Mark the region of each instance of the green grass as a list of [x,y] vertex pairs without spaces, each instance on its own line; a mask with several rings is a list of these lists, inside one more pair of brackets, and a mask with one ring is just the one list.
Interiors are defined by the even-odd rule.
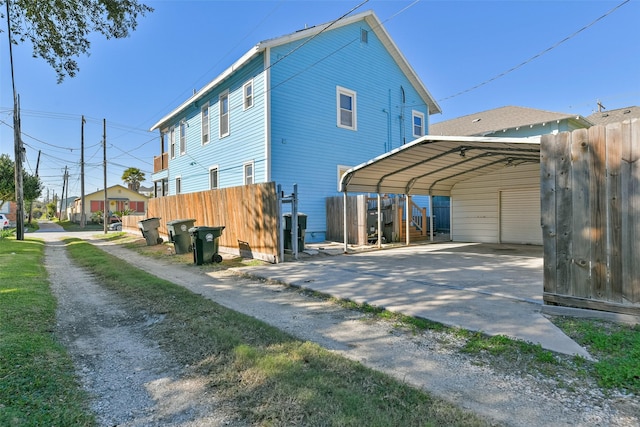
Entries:
[[607,389],[621,389],[640,395],[640,325],[632,326],[601,321],[559,317],[553,321],[576,341],[587,348],[598,361],[593,365],[592,370],[597,379],[600,386]]
[[56,341],[51,329],[55,323],[56,302],[50,291],[43,263],[44,243],[28,239],[22,241],[4,238],[0,243],[0,425],[5,426],[91,426],[96,424],[88,409],[87,397],[81,390],[75,377],[71,360],[63,347]]
[[225,407],[234,407],[240,416],[252,424],[269,426],[274,425],[406,426],[487,425],[486,421],[383,374],[330,352],[315,344],[301,341],[256,319],[225,308],[184,288],[157,278],[133,267],[87,243],[73,239],[67,242],[69,252],[74,260],[94,273],[105,286],[121,295],[131,309],[153,315],[163,315],[164,320],[155,324],[149,333],[183,364],[191,366],[197,375],[205,376],[210,387],[224,403]]

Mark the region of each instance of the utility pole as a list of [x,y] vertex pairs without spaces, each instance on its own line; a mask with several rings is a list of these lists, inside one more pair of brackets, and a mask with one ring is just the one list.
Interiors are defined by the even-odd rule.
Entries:
[[[63,196],[65,203],[65,213],[67,212],[68,204],[68,188],[69,186],[68,181],[69,175],[67,171],[67,166],[65,166],[65,172],[64,179],[66,190],[66,196],[64,193]],[[67,216],[66,219],[69,220],[71,219]]]
[[[40,160],[41,154],[41,150],[39,150],[38,155],[36,167],[35,172],[36,179],[38,177],[38,173]],[[31,223],[32,217],[33,204],[33,200],[31,200],[30,203],[30,208],[29,213],[28,222]]]
[[104,209],[103,213],[104,219],[103,221],[104,233],[107,234],[108,226],[108,219],[109,215],[108,206],[107,183],[107,168],[106,145],[106,119],[103,119],[103,158],[104,180]]
[[64,200],[65,191],[66,185],[67,173],[67,169],[65,165],[65,172],[63,176],[63,183],[61,200],[60,207],[59,220],[62,220],[62,215],[63,209],[62,204],[62,200]]
[[84,165],[84,128],[85,120],[84,115],[82,115],[81,128],[81,158],[80,162],[81,170],[81,204],[80,223],[80,227],[83,228],[85,227],[85,188]]

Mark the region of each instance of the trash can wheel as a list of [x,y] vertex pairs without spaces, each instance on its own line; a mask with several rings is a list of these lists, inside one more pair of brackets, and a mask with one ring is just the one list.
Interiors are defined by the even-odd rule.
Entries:
[[223,260],[222,256],[216,253],[216,254],[213,255],[212,261],[215,263],[219,263],[223,261]]
[[159,244],[163,243],[163,238],[159,237],[157,239],[157,244]]

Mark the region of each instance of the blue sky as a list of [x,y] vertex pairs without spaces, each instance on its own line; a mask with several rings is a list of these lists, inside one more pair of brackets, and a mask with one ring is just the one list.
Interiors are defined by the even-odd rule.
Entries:
[[[70,174],[69,195],[80,196],[80,141],[81,115],[85,115],[85,187],[87,194],[103,187],[102,154],[102,118],[107,120],[108,185],[121,184],[122,171],[128,167],[138,167],[147,174],[145,185],[151,186],[153,156],[160,154],[159,133],[147,131],[154,123],[225,69],[259,41],[284,35],[302,28],[332,21],[360,4],[363,0],[347,1],[293,0],[227,1],[146,0],[156,11],[140,20],[138,29],[127,40],[92,39],[91,55],[79,58],[80,73],[58,85],[54,71],[43,60],[32,58],[30,45],[13,47],[16,87],[21,97],[23,138],[27,152],[26,169],[34,174],[39,149],[42,153],[39,173],[50,196],[61,193],[64,168],[68,165]],[[609,110],[640,104],[640,1],[632,0],[579,33],[573,35],[624,1],[568,1],[438,1],[370,0],[355,11],[374,10],[397,45],[443,110],[443,114],[431,116],[432,123],[507,105],[515,105],[586,116],[593,112],[599,99]],[[12,98],[6,34],[0,33],[0,151],[13,157]],[[494,78],[523,63],[519,68],[498,78]],[[551,47],[545,54],[528,61]]]

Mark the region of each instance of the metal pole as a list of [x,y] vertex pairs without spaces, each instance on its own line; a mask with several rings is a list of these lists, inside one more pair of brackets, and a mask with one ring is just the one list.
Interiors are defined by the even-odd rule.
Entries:
[[279,241],[278,245],[279,251],[279,256],[278,263],[284,262],[284,228],[282,225],[282,211],[283,197],[282,188],[279,183],[277,186],[278,210],[277,208],[277,218]]
[[344,250],[345,255],[348,251],[348,237],[347,232],[348,234],[347,217],[347,191],[343,192],[343,230]]
[[411,197],[408,193],[405,196],[405,225],[406,241],[406,245],[410,245],[410,232],[411,220],[412,216],[410,210],[411,212]]
[[378,234],[378,248],[382,248],[382,219],[381,200],[381,196],[379,192],[377,195],[377,212],[378,216],[377,220]]
[[292,205],[292,218],[291,237],[293,257],[296,260],[298,260],[298,250],[299,252],[298,243],[298,209],[297,188],[297,184],[293,184]]
[[81,157],[80,161],[81,171],[81,204],[80,223],[80,227],[83,228],[85,227],[85,195],[84,164],[84,129],[85,119],[83,114],[81,122]]
[[433,196],[431,195],[429,196],[430,216],[430,223],[429,227],[430,231],[430,241],[434,242],[434,217],[433,200]]
[[104,234],[107,234],[108,230],[108,223],[107,225],[109,215],[108,210],[107,180],[107,168],[106,145],[106,119],[103,119],[103,152],[104,186],[104,201],[103,220],[103,224]]

